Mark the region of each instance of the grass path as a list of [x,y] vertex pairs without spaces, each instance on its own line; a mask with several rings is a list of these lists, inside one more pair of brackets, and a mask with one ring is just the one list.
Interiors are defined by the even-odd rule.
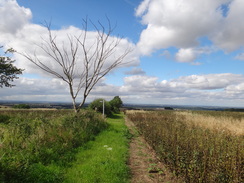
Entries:
[[109,128],[98,135],[94,141],[89,142],[86,146],[79,149],[79,153],[77,155],[77,161],[74,162],[72,167],[67,170],[65,182],[66,183],[125,183],[129,182],[129,169],[126,164],[128,157],[128,137],[129,133],[125,125],[123,115],[121,114],[119,115],[115,115],[111,118],[108,118]]

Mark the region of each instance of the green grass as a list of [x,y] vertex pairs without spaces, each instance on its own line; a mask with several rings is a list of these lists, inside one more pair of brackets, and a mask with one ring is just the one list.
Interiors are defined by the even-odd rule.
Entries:
[[109,128],[98,135],[95,139],[95,141],[91,141],[84,147],[80,148],[78,153],[76,157],[77,161],[73,163],[72,167],[67,170],[66,176],[65,183],[103,183],[122,183],[129,182],[129,169],[126,163],[128,156],[128,141],[129,133],[127,128],[124,123],[123,115],[119,114],[107,119],[109,124]]

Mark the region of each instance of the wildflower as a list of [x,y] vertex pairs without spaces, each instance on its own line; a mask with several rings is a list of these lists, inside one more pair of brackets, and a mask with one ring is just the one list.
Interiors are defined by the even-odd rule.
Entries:
[[104,145],[103,147],[108,148],[108,145]]
[[109,150],[111,151],[113,149],[111,147],[106,149]]

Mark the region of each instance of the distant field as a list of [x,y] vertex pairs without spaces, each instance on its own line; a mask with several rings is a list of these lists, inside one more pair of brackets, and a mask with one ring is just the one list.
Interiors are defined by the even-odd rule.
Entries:
[[232,112],[197,111],[150,111],[128,111],[127,116],[139,129],[146,139],[152,146],[155,149],[162,161],[164,161],[175,174],[184,178],[187,183],[207,182],[208,183],[237,183],[244,182],[244,113]]

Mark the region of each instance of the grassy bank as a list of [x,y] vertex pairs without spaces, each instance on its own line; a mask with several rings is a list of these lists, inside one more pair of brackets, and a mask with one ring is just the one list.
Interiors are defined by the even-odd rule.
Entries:
[[186,183],[202,183],[206,182],[211,183],[238,183],[244,181],[244,143],[243,127],[244,115],[239,113],[213,112],[189,112],[167,111],[162,111],[160,112],[128,112],[127,117],[134,122],[146,139],[156,151],[160,157],[162,161],[164,161],[175,174],[184,177]]
[[75,115],[72,111],[67,110],[53,111],[10,110],[6,111],[2,110],[0,113],[0,182],[12,183],[31,182],[41,183],[42,182],[62,182],[67,168],[71,166],[71,162],[75,160],[75,156],[77,152],[77,148],[85,145],[89,140],[93,140],[98,133],[107,128],[107,124],[102,116],[92,111],[82,111],[78,114]]
[[66,174],[66,178],[64,182],[67,183],[123,183],[128,182],[129,176],[129,170],[126,164],[128,153],[128,137],[129,133],[124,123],[123,115],[115,115],[111,118],[108,118],[109,125],[108,129],[104,131],[97,136],[94,141],[89,142],[86,146],[79,148],[79,152],[76,156],[76,160],[73,164],[71,168],[69,168]]

